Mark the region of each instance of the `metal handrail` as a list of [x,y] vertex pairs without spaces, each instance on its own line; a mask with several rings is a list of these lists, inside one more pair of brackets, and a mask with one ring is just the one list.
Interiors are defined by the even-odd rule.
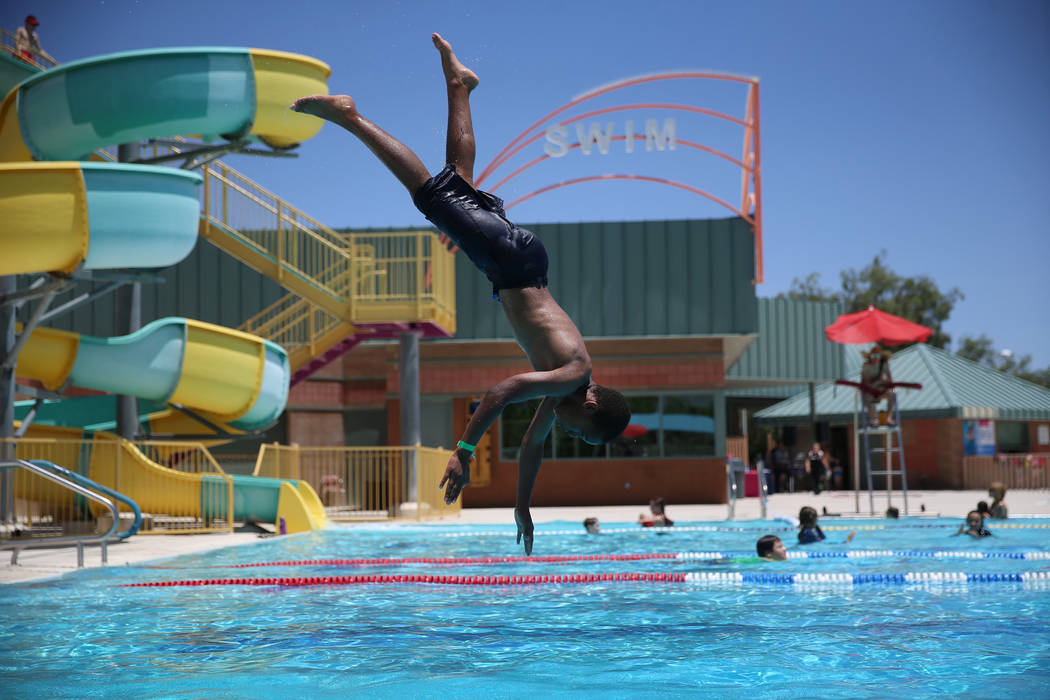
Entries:
[[113,501],[50,470],[26,460],[15,459],[0,461],[0,470],[20,468],[25,469],[68,489],[88,499],[105,506],[110,509],[113,522],[109,530],[102,535],[43,538],[33,541],[16,541],[0,542],[0,549],[13,549],[11,565],[17,564],[18,556],[23,549],[45,546],[51,546],[57,543],[75,542],[77,546],[77,568],[84,566],[83,548],[85,543],[98,541],[101,546],[101,562],[106,565],[108,558],[107,542],[114,536],[119,524],[119,509]]
[[[728,520],[734,519],[736,502],[739,498],[735,475],[747,473],[746,465],[740,458],[729,458],[726,462],[726,467],[728,498]],[[760,466],[757,470],[760,505],[762,519],[767,518],[768,500],[768,490],[766,482],[766,470]]]
[[92,480],[87,477],[46,460],[28,460],[33,464],[50,470],[72,481],[111,498],[122,502],[127,505],[133,514],[133,523],[127,530],[115,534],[118,539],[126,539],[136,534],[142,525],[142,513],[137,503],[128,497],[106,486]]

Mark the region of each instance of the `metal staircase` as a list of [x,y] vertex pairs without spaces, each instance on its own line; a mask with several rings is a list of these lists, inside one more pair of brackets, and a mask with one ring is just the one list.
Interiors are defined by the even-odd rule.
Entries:
[[[335,232],[219,160],[201,163],[189,158],[204,178],[199,235],[236,259],[278,283],[291,293],[245,322],[239,329],[281,344],[289,353],[293,386],[366,339],[392,338],[409,331],[421,333],[423,337],[449,337],[455,332],[455,257],[431,230],[350,234]],[[140,144],[137,162],[162,162],[201,146],[182,138]],[[99,152],[100,158],[113,159],[109,152]]]
[[315,353],[334,327],[333,319],[361,328],[404,324],[445,337],[454,331],[454,258],[432,230],[359,234],[340,234],[314,220],[219,161],[202,167],[204,182],[200,236],[281,285],[295,295],[279,301],[250,322],[253,327],[286,330],[299,325],[301,331],[309,331],[308,344]]

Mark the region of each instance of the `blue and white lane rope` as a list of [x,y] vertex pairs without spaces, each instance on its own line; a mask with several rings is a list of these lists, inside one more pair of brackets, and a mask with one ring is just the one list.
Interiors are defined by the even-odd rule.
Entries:
[[[787,550],[788,559],[863,558],[890,557],[925,558],[989,559],[1050,560],[1050,551],[1032,550],[1008,552],[998,551],[932,550],[870,550],[819,551]],[[681,552],[674,555],[675,559],[715,559],[754,556],[752,552]]]
[[944,572],[879,573],[854,574],[850,573],[797,573],[791,574],[724,572],[693,572],[685,574],[685,581],[691,583],[743,585],[830,585],[849,586],[869,584],[898,585],[923,584],[956,584],[1011,583],[1034,584],[1040,587],[1050,587],[1050,571],[1012,573],[972,573],[948,571]]
[[[797,527],[777,527],[677,526],[669,527],[602,528],[601,534],[664,534],[674,532],[784,533],[797,531]],[[858,531],[891,530],[918,528],[950,530],[957,528],[961,518],[955,523],[903,523],[890,526],[865,524],[841,525],[821,525],[824,531]],[[991,530],[1010,529],[1050,529],[1050,523],[1005,523],[993,522],[988,524]],[[437,537],[478,537],[487,536],[496,537],[505,536],[508,531],[475,531],[473,532],[457,532],[435,533]],[[535,534],[543,536],[564,535],[589,535],[582,527],[570,530],[547,530],[537,529]]]

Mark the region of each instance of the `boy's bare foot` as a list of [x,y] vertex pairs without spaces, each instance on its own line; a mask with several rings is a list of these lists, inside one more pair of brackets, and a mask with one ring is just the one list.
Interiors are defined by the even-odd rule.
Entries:
[[297,112],[308,114],[342,125],[348,118],[356,114],[356,110],[353,99],[346,95],[323,95],[319,94],[300,98],[290,105],[290,109]]
[[460,62],[453,52],[450,44],[437,33],[433,33],[432,40],[441,55],[442,66],[446,79],[450,82],[457,82],[466,87],[468,91],[472,91],[480,83],[476,74]]

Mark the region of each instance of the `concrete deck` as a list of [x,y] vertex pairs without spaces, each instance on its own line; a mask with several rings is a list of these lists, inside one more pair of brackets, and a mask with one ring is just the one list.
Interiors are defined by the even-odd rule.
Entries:
[[[180,555],[258,542],[259,532],[236,532],[229,534],[182,535],[141,535],[109,546],[108,567],[143,563]],[[17,565],[10,565],[10,550],[0,550],[0,584],[16,583],[57,576],[76,570],[76,546],[22,550]],[[867,492],[860,493],[860,513],[856,512],[856,499],[853,491],[836,491],[815,496],[810,493],[778,494],[770,497],[767,517],[787,516],[796,518],[800,508],[807,505],[846,517],[870,517]],[[956,517],[961,519],[981,500],[989,500],[984,491],[909,491],[909,515]],[[545,507],[531,509],[536,525],[557,521],[582,522],[585,517],[595,516],[605,525],[634,523],[640,513],[649,511],[646,503],[634,506],[570,507]],[[1010,513],[1015,516],[1026,515],[1050,516],[1050,490],[1009,490],[1006,500]],[[491,524],[508,525],[514,521],[511,508],[487,508],[483,509],[464,509],[459,518],[423,522],[435,525],[466,524]],[[729,506],[712,504],[668,505],[667,515],[678,522],[727,520]],[[761,518],[761,506],[758,498],[742,498],[736,504],[735,520],[749,520]],[[99,546],[85,547],[84,567],[96,567],[102,565]],[[884,493],[875,496],[875,509],[880,518],[888,503]],[[904,511],[901,493],[892,494],[892,504]],[[988,527],[994,530],[994,522]]]

